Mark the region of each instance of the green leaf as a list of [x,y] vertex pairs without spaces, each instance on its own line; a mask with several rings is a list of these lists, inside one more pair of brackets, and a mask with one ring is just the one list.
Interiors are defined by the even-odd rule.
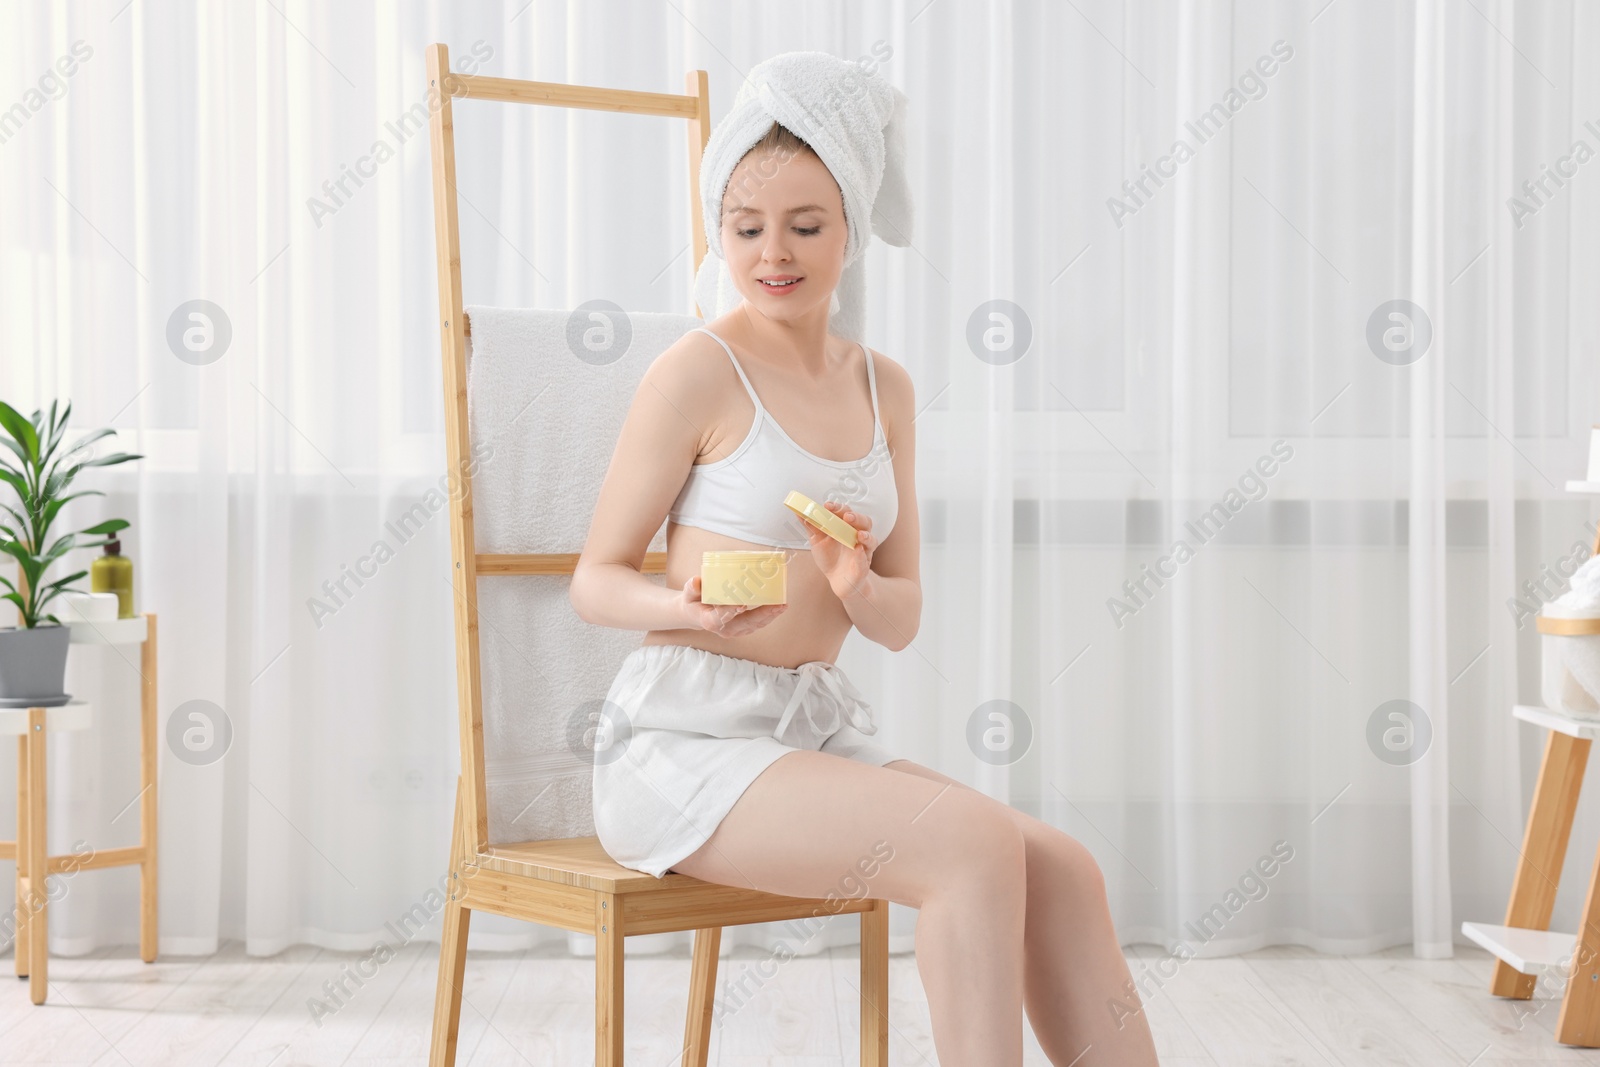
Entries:
[[85,490],[63,496],[50,501],[45,507],[43,514],[43,524],[47,527],[54,519],[62,507],[71,500],[92,495],[105,496],[103,492],[95,490]]
[[39,494],[41,500],[46,501],[53,499],[60,493],[70,479],[70,475],[62,472],[51,472],[45,477],[42,488]]
[[118,432],[113,428],[101,428],[86,435],[73,443],[70,451],[74,452],[109,436],[113,436]]
[[26,501],[30,495],[27,485],[22,476],[6,467],[0,465],[0,480],[14,489],[22,501]]
[[61,464],[77,454],[86,447],[108,436],[113,436],[117,432],[113,429],[105,428],[93,432],[73,443],[72,447],[52,462],[48,473],[53,474]]
[[69,532],[58,539],[39,557],[46,567],[76,546],[77,534]]
[[93,535],[108,535],[131,525],[128,520],[118,519],[112,519],[78,531],[80,534]]
[[[73,465],[57,476],[61,478],[63,486],[71,482],[81,470],[91,467],[109,466],[143,458],[141,454],[114,453]],[[0,438],[0,443],[5,439]]]
[[79,571],[62,579],[43,586],[34,597],[32,608],[36,618],[43,608],[61,594],[67,592],[82,592],[78,590],[65,588],[68,584],[85,576],[87,571]]
[[20,543],[13,540],[0,541],[0,552],[10,556],[25,568],[34,565],[35,561],[32,553]]
[[16,560],[29,589],[37,588],[41,574],[45,568],[44,563],[20,545],[12,541],[0,542],[0,550]]
[[83,570],[51,583],[43,587],[41,591],[41,604],[56,595],[56,591],[67,591],[62,588],[72,582],[87,576],[88,571]]
[[37,433],[29,420],[25,419],[10,405],[0,400],[0,426],[15,440],[24,446],[25,452],[20,453],[25,462],[32,464],[37,456],[39,444]]
[[31,471],[34,467],[33,461],[25,449],[24,446],[9,436],[0,436],[0,444],[9,449],[18,456],[22,463],[23,471]]
[[65,422],[57,420],[57,401],[53,399],[46,419],[45,432],[42,439],[46,442],[45,453],[53,452],[54,448],[59,444],[64,432]]
[[55,401],[52,402],[51,416],[52,416],[51,430],[45,452],[46,456],[53,455],[64,437],[71,409],[70,399],[61,411],[58,418],[55,413]]
[[114,453],[106,456],[96,458],[80,464],[78,468],[109,466],[143,458],[142,454]]

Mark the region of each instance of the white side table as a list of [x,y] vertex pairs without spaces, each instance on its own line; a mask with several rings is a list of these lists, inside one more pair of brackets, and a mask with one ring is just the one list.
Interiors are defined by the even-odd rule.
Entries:
[[50,732],[87,729],[91,721],[91,706],[83,700],[48,708],[0,709],[0,734],[18,735],[18,809],[16,841],[0,841],[0,859],[14,859],[17,867],[15,956],[17,976],[29,978],[31,1001],[37,1005],[46,1001],[48,957],[48,900],[45,875],[136,864],[141,867],[140,956],[147,964],[156,958],[158,929],[157,860],[157,620],[154,614],[109,622],[71,624],[71,644],[141,645],[141,741],[140,844],[86,854],[47,855],[46,739]]

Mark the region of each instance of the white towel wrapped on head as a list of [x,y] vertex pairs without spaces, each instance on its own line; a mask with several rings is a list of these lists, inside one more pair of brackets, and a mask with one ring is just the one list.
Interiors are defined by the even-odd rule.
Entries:
[[837,304],[829,320],[831,334],[862,342],[865,328],[865,248],[873,233],[895,247],[910,245],[914,211],[906,168],[906,95],[878,74],[824,52],[801,51],[778,54],[753,67],[737,93],[732,109],[716,127],[706,145],[700,172],[700,194],[709,249],[695,278],[695,301],[708,321],[735,308],[741,298],[730,276],[720,241],[723,196],[736,165],[776,121],[813,147],[840,187],[848,231],[844,269],[835,292]]

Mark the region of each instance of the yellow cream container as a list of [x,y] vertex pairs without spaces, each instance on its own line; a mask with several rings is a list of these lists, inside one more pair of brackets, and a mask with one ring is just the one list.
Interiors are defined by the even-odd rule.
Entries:
[[708,604],[736,604],[750,607],[786,603],[786,552],[765,550],[704,551],[701,574],[701,602]]
[[857,541],[856,530],[852,525],[814,500],[796,490],[788,492],[783,503],[802,519],[849,548],[856,548]]

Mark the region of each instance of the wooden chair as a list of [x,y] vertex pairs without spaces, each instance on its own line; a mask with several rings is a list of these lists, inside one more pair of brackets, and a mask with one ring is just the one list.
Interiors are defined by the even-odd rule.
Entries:
[[[861,914],[861,1065],[887,1065],[888,901],[871,899],[832,901],[788,897],[709,883],[673,872],[660,879],[615,864],[594,837],[492,844],[488,839],[477,582],[512,575],[571,576],[580,553],[494,554],[476,552],[470,475],[464,460],[472,454],[467,404],[466,321],[461,281],[452,105],[459,98],[656,115],[688,121],[690,189],[695,268],[706,253],[706,237],[697,194],[700,161],[711,129],[706,71],[689,71],[683,95],[627,91],[450,73],[447,46],[434,43],[426,52],[427,76],[441,103],[431,116],[432,167],[440,301],[448,466],[463,482],[450,501],[461,766],[449,860],[452,890],[445,907],[430,1056],[431,1067],[449,1067],[455,1060],[469,923],[472,911],[484,911],[593,935],[596,939],[595,1067],[619,1067],[623,1062],[624,938],[629,935],[694,930],[682,1065],[704,1067],[709,1049],[721,927],[850,912]],[[643,570],[664,574],[664,553],[648,553]]]

